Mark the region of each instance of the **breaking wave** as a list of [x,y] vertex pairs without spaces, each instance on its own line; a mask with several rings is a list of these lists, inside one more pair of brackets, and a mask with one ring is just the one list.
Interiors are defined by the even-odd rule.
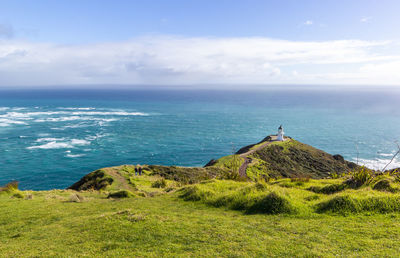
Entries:
[[[376,170],[381,170],[389,163],[391,159],[387,159],[378,158],[374,159],[359,159],[358,163],[360,164],[358,165],[363,165],[369,168]],[[400,162],[399,158],[395,158],[386,169],[392,169],[400,167]],[[352,160],[355,161],[357,160]]]
[[43,139],[39,139],[35,142],[44,142],[48,141],[47,143],[40,145],[38,145],[27,147],[27,149],[57,149],[74,148],[78,146],[90,145],[90,141],[85,140],[81,139],[72,139],[68,141],[61,141],[61,139],[53,138],[41,138]]

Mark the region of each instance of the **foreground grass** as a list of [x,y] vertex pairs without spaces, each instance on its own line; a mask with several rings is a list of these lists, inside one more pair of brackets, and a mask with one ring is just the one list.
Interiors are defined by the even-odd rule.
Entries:
[[178,197],[179,193],[170,193],[153,197],[139,197],[115,200],[106,198],[107,193],[89,192],[80,193],[85,199],[81,202],[71,202],[70,196],[77,192],[71,191],[32,192],[33,199],[16,198],[9,194],[0,194],[0,255],[4,257],[19,256],[154,256],[180,257],[193,256],[231,256],[235,257],[276,256],[397,256],[400,251],[400,217],[400,213],[381,214],[371,213],[340,215],[335,215],[301,212],[294,214],[267,215],[263,214],[253,215],[246,215],[242,212],[223,208],[216,208],[201,202],[184,201]]

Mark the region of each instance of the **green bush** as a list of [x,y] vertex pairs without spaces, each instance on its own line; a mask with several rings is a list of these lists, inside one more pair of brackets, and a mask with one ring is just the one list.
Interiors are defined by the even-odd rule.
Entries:
[[161,178],[153,182],[151,186],[154,188],[165,188],[167,184],[165,179],[163,178]]
[[384,191],[391,192],[395,192],[396,190],[396,189],[392,187],[388,179],[383,179],[379,181],[373,186],[373,190]]
[[363,166],[362,167],[358,167],[358,168],[354,170],[350,173],[351,177],[350,179],[345,182],[348,185],[353,188],[357,188],[363,186],[361,185],[367,184],[372,180],[375,174],[374,171]]
[[235,210],[241,210],[249,214],[258,213],[272,214],[285,213],[291,213],[296,211],[296,210],[287,199],[274,192],[268,192],[266,184],[258,183],[249,185],[241,183],[237,183],[233,184],[226,181],[216,181],[211,183],[186,187],[179,190],[180,194],[180,197],[187,201],[199,201],[215,207],[226,207]]
[[371,197],[359,199],[348,196],[337,196],[329,200],[318,204],[317,207],[317,212],[347,213],[351,213],[372,212],[379,213],[400,212],[400,201],[398,197]]
[[109,194],[108,197],[109,198],[130,198],[136,196],[133,193],[127,190],[119,190],[121,191],[114,192]]
[[254,204],[247,208],[247,213],[260,213],[271,214],[290,213],[294,213],[296,210],[287,199],[281,196],[280,196],[274,192],[271,192],[271,193],[262,198],[261,198],[254,203]]
[[328,194],[332,194],[345,190],[347,186],[344,184],[330,184],[332,185],[327,185],[323,187],[316,186],[312,186],[306,189],[308,190],[317,193]]
[[17,190],[16,192],[15,190],[12,196],[12,197],[17,198],[24,198],[25,196],[22,192]]
[[319,203],[316,210],[321,213],[324,212],[343,213],[352,212],[356,212],[360,209],[356,206],[358,206],[358,203],[353,199],[348,196],[337,196],[327,201]]
[[5,186],[1,187],[0,188],[0,192],[8,192],[8,193],[12,192],[16,190],[18,190],[18,188],[19,182],[17,181],[13,181],[11,182],[6,184]]

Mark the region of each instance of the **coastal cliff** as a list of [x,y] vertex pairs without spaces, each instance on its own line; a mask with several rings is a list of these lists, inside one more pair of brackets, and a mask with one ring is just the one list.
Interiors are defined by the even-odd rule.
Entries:
[[[289,137],[285,137],[285,141],[277,141],[275,136],[272,135],[265,138],[258,143],[246,146],[240,149],[235,154],[222,157],[216,160],[212,160],[204,167],[187,167],[152,165],[142,165],[144,172],[148,175],[157,176],[185,184],[190,184],[197,183],[203,180],[212,179],[230,179],[241,178],[241,180],[254,181],[260,178],[295,178],[304,177],[317,179],[328,178],[333,173],[338,174],[342,174],[358,167],[355,163],[347,161],[340,155],[332,155],[306,144],[300,142]],[[85,190],[92,189],[96,190],[117,189],[129,189],[129,182],[130,178],[135,172],[135,166],[131,165],[123,165],[115,167],[99,169],[86,175],[77,182],[69,187],[69,189],[78,190]]]

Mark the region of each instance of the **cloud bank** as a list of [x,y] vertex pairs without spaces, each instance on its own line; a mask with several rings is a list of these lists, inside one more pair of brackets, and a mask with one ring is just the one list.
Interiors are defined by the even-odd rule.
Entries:
[[215,83],[260,84],[283,83],[300,84],[304,83],[327,84],[387,84],[400,85],[400,74],[397,69],[400,65],[400,47],[397,42],[385,41],[340,40],[332,41],[291,41],[258,37],[246,38],[216,38],[200,37],[196,38],[173,36],[146,36],[132,39],[128,41],[81,45],[59,45],[48,43],[38,43],[7,39],[0,40],[0,86],[11,86],[16,85],[27,86],[103,84],[151,84],[166,85]]

